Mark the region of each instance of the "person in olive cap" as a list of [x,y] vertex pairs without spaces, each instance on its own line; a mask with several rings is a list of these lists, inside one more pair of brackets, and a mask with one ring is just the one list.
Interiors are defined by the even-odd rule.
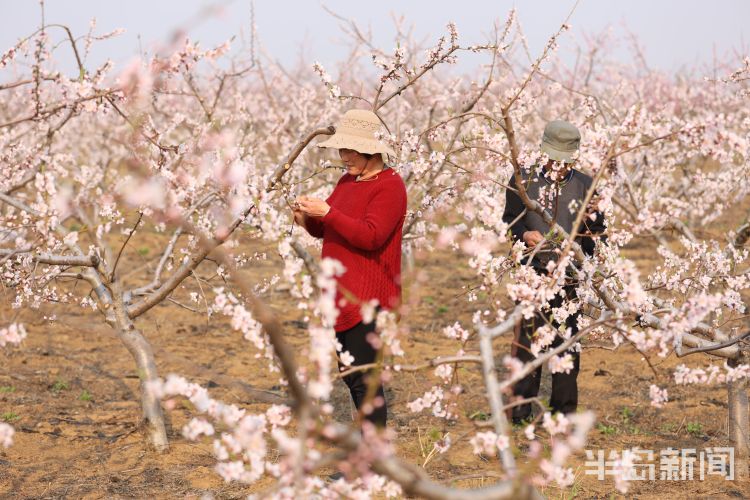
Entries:
[[[528,196],[542,204],[552,217],[569,234],[592,183],[591,177],[573,168],[580,144],[581,136],[577,127],[565,121],[557,120],[548,123],[542,136],[541,151],[549,158],[541,168],[533,167],[530,172],[523,172],[522,178]],[[502,220],[510,225],[513,241],[523,241],[530,250],[522,264],[530,264],[539,274],[547,274],[550,261],[556,261],[559,255],[560,245],[545,238],[550,229],[539,214],[531,211],[524,212],[525,207],[515,190],[515,180],[512,175],[506,193],[506,204]],[[550,321],[556,330],[560,325],[551,319],[551,309],[560,307],[565,300],[575,300],[575,279],[568,277],[562,291],[551,300],[547,309],[536,313],[534,317],[522,320],[516,328],[511,354],[524,363],[536,359],[530,348],[536,330]],[[552,413],[571,413],[576,411],[578,399],[577,379],[580,363],[579,351],[568,351],[573,358],[573,368],[567,372],[552,373],[552,389],[550,404]],[[603,215],[597,211],[593,211],[584,218],[576,239],[586,254],[593,255],[595,247],[594,234],[603,239],[605,228]],[[541,367],[513,386],[513,395],[521,398],[537,397],[541,376]],[[531,404],[523,404],[512,409],[513,424],[521,424],[531,416]],[[565,326],[571,329],[573,335],[578,331],[577,322],[580,313],[568,316]],[[550,349],[560,345],[564,340],[558,333],[551,344]]]

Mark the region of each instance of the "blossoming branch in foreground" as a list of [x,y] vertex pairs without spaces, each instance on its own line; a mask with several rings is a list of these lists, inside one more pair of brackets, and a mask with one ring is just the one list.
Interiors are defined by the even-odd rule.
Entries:
[[[401,495],[401,490],[398,485],[382,477],[369,472],[368,464],[372,462],[378,453],[392,453],[389,447],[381,444],[373,447],[365,444],[349,457],[343,468],[357,468],[358,478],[349,482],[341,481],[331,484],[314,475],[305,474],[301,491],[291,486],[295,484],[295,463],[302,460],[305,467],[311,467],[321,459],[321,452],[314,448],[304,447],[300,441],[284,429],[292,422],[291,408],[283,405],[273,405],[262,413],[252,414],[234,405],[223,403],[210,397],[206,389],[177,375],[169,375],[166,380],[158,380],[148,384],[148,390],[157,398],[185,397],[192,403],[196,411],[207,415],[215,424],[194,416],[183,428],[183,436],[190,440],[217,435],[212,441],[214,455],[218,461],[215,470],[226,482],[237,481],[251,484],[267,474],[279,481],[280,491],[298,495],[316,495],[336,497],[343,493],[355,497],[367,498],[381,493],[389,498]],[[273,459],[268,456],[268,439],[273,440],[281,454],[281,458]],[[365,428],[365,443],[378,440],[375,436],[368,437],[374,429]],[[286,494],[279,494],[278,498],[295,498]],[[0,423],[0,434],[5,430]]]

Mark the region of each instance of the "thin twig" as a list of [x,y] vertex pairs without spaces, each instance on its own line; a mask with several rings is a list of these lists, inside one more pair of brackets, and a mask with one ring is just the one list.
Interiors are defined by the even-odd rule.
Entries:
[[138,227],[141,222],[144,213],[140,210],[138,218],[132,229],[129,233],[126,239],[120,249],[118,253],[112,268],[110,276],[110,281],[115,281],[115,273],[121,256],[125,248]]

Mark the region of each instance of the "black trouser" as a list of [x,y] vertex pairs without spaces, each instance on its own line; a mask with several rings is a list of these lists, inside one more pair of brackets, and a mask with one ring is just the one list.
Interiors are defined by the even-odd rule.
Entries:
[[[553,373],[550,405],[552,413],[559,412],[564,414],[576,412],[578,397],[577,378],[580,365],[580,356],[578,352],[567,350],[573,356],[574,368],[568,373]],[[530,351],[530,347],[535,330],[549,321],[555,329],[560,325],[552,319],[549,310],[544,313],[536,313],[533,318],[522,320],[521,326],[512,347],[512,355],[524,363],[537,359]],[[541,366],[513,386],[513,394],[522,398],[537,397],[540,385],[542,369]],[[563,302],[563,293],[569,300],[575,298],[575,286],[565,286],[561,292],[548,302],[550,308],[560,307]],[[531,416],[531,404],[525,404],[512,408],[512,418],[515,423]],[[577,320],[581,313],[577,313],[568,317],[566,321],[566,326],[572,329],[572,336],[578,332]],[[557,347],[565,341],[558,333],[551,344],[551,348]]]
[[[367,335],[375,331],[375,321],[367,324],[361,322],[347,330],[336,333],[337,339],[343,345],[342,352],[347,351],[355,358],[352,366],[364,365],[375,362],[377,352],[367,340]],[[366,396],[369,376],[373,370],[355,372],[342,378],[348,387],[355,405],[359,411]],[[379,427],[385,427],[386,423],[387,413],[383,384],[378,380],[377,390],[372,402],[374,408],[369,414],[365,415],[366,419]],[[344,370],[349,369],[339,363],[339,368]]]

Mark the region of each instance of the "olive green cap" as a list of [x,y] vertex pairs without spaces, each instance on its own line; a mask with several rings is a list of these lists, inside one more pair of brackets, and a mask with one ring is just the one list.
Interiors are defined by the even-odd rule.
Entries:
[[548,123],[545,128],[542,139],[541,150],[548,155],[551,160],[566,162],[571,162],[580,145],[581,135],[577,127],[570,123],[562,120],[555,120]]

